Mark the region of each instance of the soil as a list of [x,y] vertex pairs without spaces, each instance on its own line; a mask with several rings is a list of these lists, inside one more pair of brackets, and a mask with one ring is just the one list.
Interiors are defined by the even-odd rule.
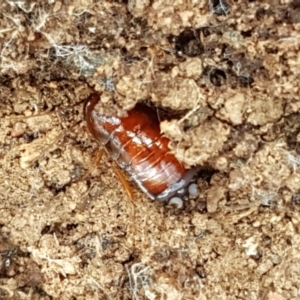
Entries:
[[[19,1],[7,0],[0,3],[0,200],[0,299],[192,299],[267,300],[300,299],[300,96],[300,0],[249,1],[243,0],[176,1],[172,0],[108,1],[77,0]],[[112,158],[105,156],[98,162],[99,146],[87,132],[82,110],[84,99],[94,91],[101,93],[101,106],[104,112],[123,112],[142,102],[156,109],[161,118],[161,132],[170,139],[169,148],[186,167],[200,166],[197,178],[200,194],[198,198],[186,201],[183,210],[150,200],[131,182],[135,200],[130,201],[112,166]]]

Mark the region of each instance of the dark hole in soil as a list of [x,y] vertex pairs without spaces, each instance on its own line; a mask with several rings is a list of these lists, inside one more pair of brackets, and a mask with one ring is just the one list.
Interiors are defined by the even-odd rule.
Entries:
[[177,52],[178,53],[183,52],[181,53],[190,57],[195,57],[201,55],[204,51],[204,49],[200,42],[199,36],[199,32],[195,30],[186,29],[179,36],[175,37],[175,48]]

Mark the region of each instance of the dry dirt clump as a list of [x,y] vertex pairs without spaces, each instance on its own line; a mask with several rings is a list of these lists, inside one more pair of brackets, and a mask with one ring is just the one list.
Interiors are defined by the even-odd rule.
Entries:
[[[175,1],[155,0],[103,1],[81,0],[16,1],[6,0],[0,2],[0,209],[0,299],[192,299],[267,300],[300,299],[300,111],[300,0],[253,1],[239,0]],[[101,93],[99,109],[108,114],[124,114],[140,101],[156,109],[161,119],[161,132],[170,138],[170,149],[184,165],[201,167],[197,177],[200,194],[198,198],[186,202],[183,210],[177,210],[149,200],[134,186],[134,203],[130,202],[125,191],[113,171],[111,158],[105,157],[96,164],[99,147],[87,133],[82,112],[83,100],[94,91]]]

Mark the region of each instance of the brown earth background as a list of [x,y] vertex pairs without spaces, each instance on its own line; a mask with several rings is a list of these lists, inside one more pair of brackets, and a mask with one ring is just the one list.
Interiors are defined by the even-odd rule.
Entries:
[[[269,1],[223,0],[171,0],[109,1],[73,0],[24,1],[2,0],[0,6],[0,215],[0,299],[167,299],[210,299],[269,300],[300,299],[300,99],[299,95],[300,65],[300,0],[280,0]],[[105,157],[96,164],[99,147],[87,133],[82,111],[82,101],[95,90],[101,93],[101,108],[108,113],[132,109],[138,101],[153,106],[162,117],[161,130],[170,140],[170,149],[186,167],[197,165],[202,167],[198,175],[199,197],[186,202],[182,210],[150,201],[133,184],[134,202],[130,202],[124,189],[113,171],[111,157]]]

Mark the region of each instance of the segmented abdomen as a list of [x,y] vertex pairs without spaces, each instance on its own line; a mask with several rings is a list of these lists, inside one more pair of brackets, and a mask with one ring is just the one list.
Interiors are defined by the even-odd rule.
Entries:
[[165,200],[169,198],[169,191],[177,190],[187,184],[181,181],[187,171],[178,161],[168,148],[169,140],[160,134],[159,122],[155,113],[149,108],[142,105],[138,105],[133,109],[129,111],[127,117],[117,118],[119,117],[101,115],[95,111],[95,106],[99,100],[99,94],[93,94],[85,101],[85,115],[88,129],[93,136],[101,145],[105,147],[112,157],[122,169],[126,170],[133,179],[148,196],[153,199]]

